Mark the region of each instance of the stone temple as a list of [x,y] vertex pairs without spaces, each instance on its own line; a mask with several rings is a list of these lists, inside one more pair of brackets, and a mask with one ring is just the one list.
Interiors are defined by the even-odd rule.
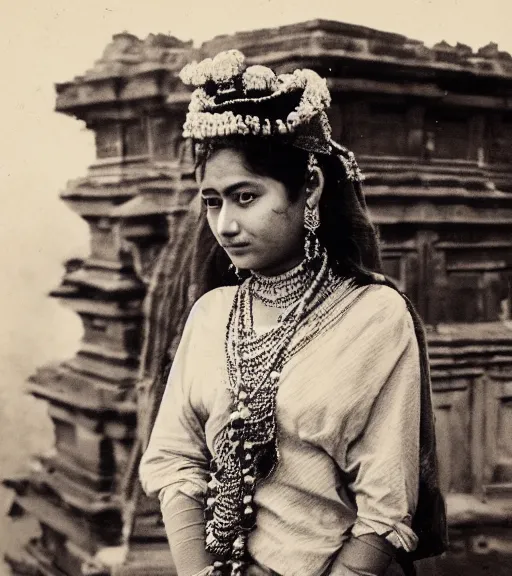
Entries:
[[90,225],[90,255],[85,261],[69,260],[61,283],[51,294],[80,315],[85,329],[80,351],[73,359],[40,368],[29,381],[30,393],[47,401],[56,432],[56,454],[41,460],[38,473],[4,481],[15,493],[11,517],[28,515],[38,520],[42,531],[21,550],[9,551],[6,558],[15,576],[152,576],[174,574],[157,502],[142,495],[136,470],[187,313],[196,298],[210,287],[211,255],[207,243],[208,230],[191,218],[196,191],[191,151],[180,135],[190,94],[176,76],[183,65],[229,48],[242,49],[250,64],[263,63],[281,73],[307,66],[326,76],[334,99],[330,116],[335,139],[356,152],[365,176],[365,196],[382,238],[385,271],[412,299],[427,324],[442,486],[447,499],[451,546],[445,558],[422,562],[418,574],[510,574],[512,555],[512,57],[491,43],[475,52],[466,45],[440,43],[431,48],[403,36],[331,21],[315,20],[295,25],[217,37],[197,48],[172,36],[150,35],[144,41],[126,32],[115,36],[93,68],[68,83],[57,85],[56,110],[84,121],[96,138],[96,160],[84,175],[69,183],[61,199]]

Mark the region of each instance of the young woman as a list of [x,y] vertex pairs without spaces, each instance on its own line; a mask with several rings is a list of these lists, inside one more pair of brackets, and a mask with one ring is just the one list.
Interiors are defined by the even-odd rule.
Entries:
[[230,51],[185,68],[181,79],[195,87],[183,133],[197,144],[197,177],[211,232],[238,275],[238,282],[208,292],[195,303],[185,327],[151,437],[140,467],[141,482],[147,494],[159,494],[165,526],[178,576],[263,574],[289,576],[414,574],[413,560],[442,552],[445,542],[444,506],[437,487],[434,432],[426,351],[420,324],[409,302],[378,273],[380,262],[376,233],[369,220],[360,185],[360,173],[352,153],[332,141],[326,113],[330,98],[325,81],[309,69],[278,76],[265,66],[246,67],[242,53]]

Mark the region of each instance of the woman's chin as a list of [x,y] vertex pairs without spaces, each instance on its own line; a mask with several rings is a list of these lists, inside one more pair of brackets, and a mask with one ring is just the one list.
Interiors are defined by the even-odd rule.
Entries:
[[232,261],[233,265],[240,270],[248,270],[265,275],[272,276],[281,274],[289,270],[294,265],[284,265],[271,262],[263,262],[253,259],[238,259],[236,262],[233,258]]
[[300,263],[300,259],[291,259],[288,261],[278,261],[259,258],[252,254],[230,254],[229,256],[232,264],[237,268],[241,270],[249,270],[260,273],[264,275],[275,275],[283,273]]
[[270,266],[270,267],[274,264],[269,261],[254,254],[249,253],[239,254],[235,254],[231,253],[229,256],[232,264],[237,268],[243,270],[248,270],[257,271],[264,270]]
[[255,258],[248,255],[246,256],[235,256],[231,255],[230,258],[232,264],[237,268],[243,270],[256,270],[261,267],[261,263]]

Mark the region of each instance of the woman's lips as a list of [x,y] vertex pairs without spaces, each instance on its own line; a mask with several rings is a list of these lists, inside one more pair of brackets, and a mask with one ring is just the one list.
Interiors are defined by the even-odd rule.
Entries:
[[247,243],[237,243],[239,244],[235,244],[225,245],[224,248],[227,252],[234,254],[241,254],[247,251],[250,245]]

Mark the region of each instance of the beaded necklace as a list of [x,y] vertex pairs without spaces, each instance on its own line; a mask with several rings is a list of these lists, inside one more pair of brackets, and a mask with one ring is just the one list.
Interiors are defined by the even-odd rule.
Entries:
[[[344,283],[330,269],[325,251],[316,262],[302,264],[285,274],[267,281],[264,277],[254,274],[238,287],[229,316],[225,348],[229,386],[232,402],[232,410],[228,425],[221,430],[214,440],[214,457],[211,462],[205,510],[206,526],[206,549],[216,557],[214,564],[214,576],[243,576],[248,561],[247,540],[250,532],[255,528],[256,512],[253,499],[257,482],[268,477],[276,467],[279,455],[276,439],[276,397],[281,370],[294,349],[301,349],[297,344],[292,348],[291,343],[299,325],[307,319],[305,339],[310,340],[321,328],[323,319],[330,311],[321,304]],[[288,310],[280,318],[276,326],[261,335],[253,330],[252,303],[254,296],[274,306],[288,306]],[[285,286],[283,298],[278,293],[278,285]]]
[[256,272],[252,272],[252,280],[249,287],[252,296],[256,298],[269,307],[287,308],[304,296],[306,291],[313,281],[315,273],[311,266],[304,261],[289,271],[277,276],[264,276]]

